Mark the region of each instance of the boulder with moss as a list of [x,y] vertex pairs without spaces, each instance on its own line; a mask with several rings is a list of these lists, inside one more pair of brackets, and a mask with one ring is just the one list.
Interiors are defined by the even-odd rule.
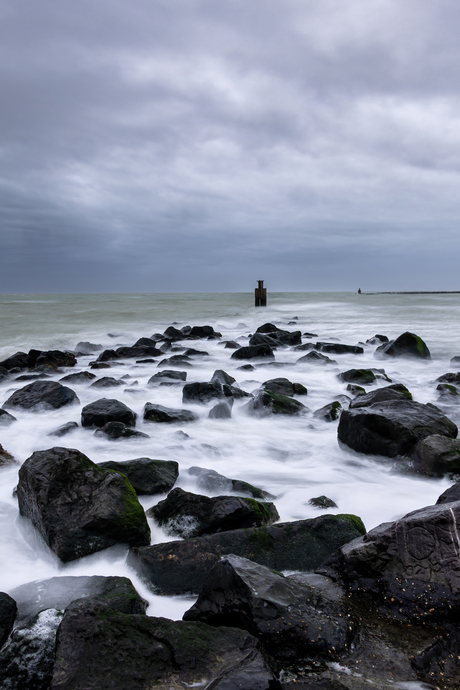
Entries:
[[179,475],[179,466],[176,461],[172,461],[153,459],[145,457],[122,461],[107,461],[98,463],[99,467],[115,471],[124,474],[128,479],[138,495],[153,495],[161,493],[165,493],[173,487]]
[[426,344],[420,336],[410,332],[405,332],[395,339],[383,344],[376,349],[376,356],[383,357],[407,357],[430,360],[431,354]]
[[309,410],[304,404],[297,400],[288,396],[277,393],[270,390],[261,389],[245,407],[246,411],[256,416],[267,416],[272,414],[279,415],[286,415],[293,416],[307,413]]

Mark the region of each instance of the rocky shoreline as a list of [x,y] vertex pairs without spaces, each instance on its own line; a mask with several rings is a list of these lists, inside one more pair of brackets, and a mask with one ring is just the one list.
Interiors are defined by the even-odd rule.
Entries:
[[[110,443],[149,435],[136,429],[138,415],[116,397],[116,389],[130,382],[105,375],[113,363],[130,360],[159,370],[148,380],[148,387],[181,386],[183,407],[177,409],[146,401],[143,411],[144,427],[193,425],[199,416],[186,405],[201,405],[209,419],[229,419],[236,403],[253,422],[279,415],[336,424],[339,444],[358,453],[390,459],[401,472],[456,479],[460,472],[460,444],[455,423],[436,405],[418,403],[403,383],[390,380],[382,367],[347,369],[336,377],[348,390],[317,411],[309,410],[306,384],[282,377],[268,378],[256,392],[242,389],[233,374],[269,363],[282,366],[276,355],[286,349],[299,353],[298,367],[338,365],[331,356],[363,355],[364,345],[314,341],[315,335],[282,329],[267,322],[250,335],[247,345],[224,339],[212,326],[171,327],[127,346],[104,350],[95,343],[79,343],[73,352],[31,350],[14,354],[0,363],[0,377],[15,388],[0,408],[0,426],[10,426],[23,411],[45,416],[48,411],[81,406],[75,387],[108,388],[115,397],[104,397],[81,407],[81,426],[71,421],[53,430],[48,449],[38,449],[21,465],[17,489],[18,511],[64,564],[120,543],[129,546],[128,564],[155,593],[199,597],[180,622],[146,615],[146,603],[126,577],[60,577],[27,584],[0,596],[0,686],[6,690],[138,690],[198,687],[226,690],[284,690],[299,687],[311,690],[460,688],[460,484],[455,484],[434,504],[367,531],[358,515],[340,514],[280,523],[275,498],[262,488],[202,467],[190,468],[204,494],[191,493],[174,486],[181,471],[179,463],[143,457],[123,462],[98,462],[77,449],[55,445],[55,438],[70,438],[77,426]],[[380,334],[369,340],[379,362],[409,357],[429,361],[431,353],[419,335],[406,332],[393,341]],[[209,381],[186,381],[196,358],[207,358],[206,342],[215,340],[229,351],[229,372],[217,369]],[[460,372],[447,372],[436,380],[440,403],[457,403]],[[151,545],[148,518],[167,531],[173,541]],[[137,496],[168,494],[146,514]],[[16,463],[6,447],[0,454],[0,468]],[[80,358],[95,354],[87,369],[72,373]],[[332,505],[327,496],[320,496],[318,505]],[[458,366],[460,357],[452,356],[452,367]]]

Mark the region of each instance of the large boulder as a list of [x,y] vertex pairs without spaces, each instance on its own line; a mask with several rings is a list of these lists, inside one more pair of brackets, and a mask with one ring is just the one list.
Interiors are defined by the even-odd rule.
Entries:
[[349,650],[357,629],[356,623],[348,614],[345,597],[337,596],[338,601],[333,603],[323,596],[319,588],[301,585],[247,559],[232,555],[223,557],[213,568],[207,577],[197,601],[184,615],[183,619],[187,621],[202,621],[214,626],[225,625],[242,628],[257,637],[271,656],[281,662],[298,662],[313,658],[337,659],[339,653]]
[[33,411],[57,409],[65,406],[79,403],[79,399],[73,390],[56,382],[48,381],[34,381],[13,393],[3,405],[3,408],[28,410]]
[[460,501],[422,508],[414,511],[397,521],[380,525],[363,536],[341,547],[316,571],[320,574],[329,576],[345,585],[349,591],[370,597],[372,604],[378,603],[383,611],[401,619],[432,621],[458,620],[460,610],[460,562],[459,557]]
[[398,383],[371,391],[368,393],[365,392],[357,396],[357,398],[350,403],[350,409],[353,409],[361,407],[368,407],[374,404],[388,401],[407,400],[412,400],[412,395],[408,389],[402,384]]
[[222,399],[224,395],[221,384],[217,382],[194,382],[185,384],[182,391],[182,401],[186,403],[188,402],[204,404],[212,400],[218,399]]
[[89,383],[95,379],[96,375],[90,372],[86,371],[69,374],[63,377],[59,381],[60,383],[73,384],[71,385],[78,384],[82,384]]
[[6,593],[0,592],[0,648],[5,643],[13,627],[17,614],[18,609],[16,600]]
[[150,532],[144,512],[131,485],[125,476],[99,467],[78,450],[56,447],[48,450],[38,451],[25,461],[20,470],[17,492],[20,514],[30,519],[45,541],[63,562],[70,561],[120,543],[139,546],[150,544]]
[[337,375],[339,379],[344,382],[348,382],[365,385],[369,385],[375,382],[376,378],[375,372],[370,369],[351,369],[341,373]]
[[54,368],[65,367],[73,367],[78,362],[74,354],[70,352],[65,352],[57,350],[53,350],[49,351],[41,351],[35,362],[35,368],[44,365],[50,366]]
[[188,333],[188,337],[193,339],[198,338],[198,339],[205,338],[220,338],[222,337],[221,333],[215,331],[213,327],[208,325],[203,326],[193,326]]
[[290,397],[276,393],[270,390],[263,389],[256,393],[255,397],[246,405],[245,409],[250,413],[260,416],[265,416],[273,414],[278,415],[296,415],[308,413],[308,408],[302,403]]
[[349,345],[341,343],[317,342],[315,345],[315,349],[320,351],[324,353],[341,354],[363,354],[364,350],[362,346]]
[[146,582],[157,593],[169,595],[179,595],[199,592],[208,573],[221,556],[231,554],[242,556],[270,568],[277,570],[310,571],[315,569],[341,545],[365,533],[364,525],[358,517],[350,515],[324,515],[317,518],[254,528],[241,529],[150,546],[130,549],[128,563]]
[[[457,436],[457,426],[437,408],[431,405],[426,405],[408,400],[390,400],[364,407],[360,407],[342,411],[338,428],[338,439],[354,450],[359,452],[382,455],[389,457],[406,454],[415,443],[421,439],[433,434],[438,434],[452,438]],[[359,396],[358,401],[365,396]]]
[[162,351],[154,346],[147,346],[143,345],[145,346],[120,347],[116,349],[117,358],[125,359],[128,358],[132,359],[133,358],[156,357],[160,356],[164,353]]
[[147,515],[155,520],[169,535],[189,538],[209,534],[241,528],[253,527],[271,524],[279,520],[279,515],[273,503],[262,503],[253,499],[234,496],[224,496],[210,497],[187,492],[180,488],[172,490],[166,498],[147,511]]
[[144,407],[143,418],[146,421],[158,423],[186,423],[195,421],[199,419],[198,415],[191,411],[183,409],[168,408],[158,404],[147,402]]
[[178,371],[172,370],[163,370],[155,374],[147,381],[149,386],[158,384],[164,380],[171,380],[179,382],[186,380],[187,376],[187,372]]
[[152,459],[144,457],[134,459],[125,461],[109,461],[98,463],[99,467],[112,470],[120,473],[126,476],[138,495],[152,495],[161,493],[165,493],[173,487],[179,474],[179,467],[177,462],[171,461]]
[[263,383],[262,386],[265,390],[277,394],[290,397],[294,395],[307,395],[307,389],[301,383],[292,383],[288,378],[278,377],[280,378],[271,379]]
[[272,348],[266,344],[254,346],[245,346],[240,348],[232,353],[231,359],[241,360],[246,359],[274,359],[274,354]]
[[8,371],[15,369],[24,369],[29,368],[29,354],[20,351],[0,362],[0,367]]
[[105,376],[98,379],[91,384],[89,388],[105,388],[116,387],[126,385],[126,380],[116,379],[113,377]]
[[411,469],[426,476],[440,477],[446,474],[460,474],[460,440],[446,437],[436,434],[425,437],[417,442],[411,449],[409,455]]
[[409,332],[405,332],[395,339],[378,347],[376,351],[376,354],[381,357],[390,357],[394,358],[403,356],[430,360],[431,356],[430,352],[426,344],[420,336]]
[[130,408],[120,401],[113,399],[102,398],[87,405],[82,409],[81,416],[82,426],[92,428],[98,428],[103,427],[108,421],[121,422],[127,426],[134,427],[136,422],[136,414]]

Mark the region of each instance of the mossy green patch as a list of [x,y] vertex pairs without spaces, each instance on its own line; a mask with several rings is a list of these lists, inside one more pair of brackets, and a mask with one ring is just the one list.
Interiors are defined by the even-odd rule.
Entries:
[[252,545],[256,546],[263,550],[271,549],[273,545],[273,541],[272,537],[268,534],[265,527],[261,527],[253,530],[248,538],[248,542]]
[[339,514],[335,516],[338,519],[346,519],[356,530],[359,534],[364,535],[366,534],[366,529],[363,522],[361,518],[355,515],[351,514]]
[[250,498],[245,498],[244,500],[251,508],[251,509],[257,517],[261,524],[269,524],[273,522],[277,519],[279,519],[279,516],[273,503],[262,503],[254,499]]

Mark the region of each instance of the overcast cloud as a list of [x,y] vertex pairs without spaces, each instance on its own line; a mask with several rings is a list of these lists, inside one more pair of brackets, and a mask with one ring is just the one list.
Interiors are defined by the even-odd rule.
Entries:
[[134,0],[130,3],[119,0],[0,0],[0,292],[74,292],[247,291],[262,277],[270,290],[460,289],[457,252],[460,209],[460,6],[453,0]]

